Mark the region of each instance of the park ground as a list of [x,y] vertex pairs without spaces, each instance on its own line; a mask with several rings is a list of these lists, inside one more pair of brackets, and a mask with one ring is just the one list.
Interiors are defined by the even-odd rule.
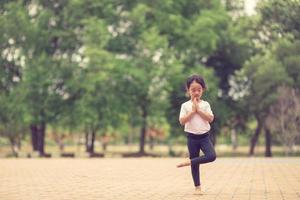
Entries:
[[[124,154],[136,154],[139,150],[139,144],[127,145],[123,145],[118,144],[118,145],[108,145],[106,151],[103,151],[102,145],[95,145],[95,152],[104,156],[102,157],[123,157]],[[186,145],[176,145],[172,146],[173,155],[170,155],[169,148],[167,145],[155,145],[153,149],[150,149],[148,144],[145,147],[145,151],[156,157],[188,157],[188,152]],[[216,151],[219,157],[249,157],[249,146],[238,146],[236,150],[233,150],[231,145],[220,144],[215,146]],[[64,149],[64,153],[74,154],[74,157],[79,158],[84,158],[89,157],[85,150],[86,150],[84,145],[66,145]],[[18,156],[20,158],[26,158],[29,154],[31,158],[32,157],[38,157],[37,153],[32,151],[32,146],[28,145],[23,145],[21,150],[19,151]],[[57,158],[62,157],[61,154],[62,153],[56,145],[48,145],[45,147],[45,151],[50,154],[52,158]],[[15,157],[12,153],[11,149],[9,145],[0,145],[0,158],[4,158]],[[274,157],[286,157],[283,147],[279,146],[272,146],[272,153]],[[262,145],[257,145],[255,149],[254,156],[259,157],[264,157],[265,151],[265,147]],[[295,151],[288,155],[294,157],[300,157],[300,146],[295,146]]]
[[102,200],[135,199],[139,200],[148,199],[154,200],[159,199],[167,200],[186,199],[218,199],[222,200],[233,199],[242,200],[246,199],[261,200],[293,200],[300,199],[300,157],[287,158],[279,157],[273,158],[253,157],[219,158],[213,163],[201,165],[201,179],[203,190],[203,195],[193,195],[194,189],[189,167],[181,168],[175,166],[184,158],[151,158],[80,158],[76,159],[64,158],[38,158],[34,159],[20,158],[0,158],[0,199],[7,200],[48,200],[67,200],[104,199]]

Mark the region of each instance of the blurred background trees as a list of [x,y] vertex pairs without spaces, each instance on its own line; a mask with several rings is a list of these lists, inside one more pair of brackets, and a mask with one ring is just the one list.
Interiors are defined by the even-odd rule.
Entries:
[[244,9],[246,1],[238,0],[189,1],[185,0],[148,1],[92,0],[87,1],[79,0],[16,0],[0,2],[0,43],[1,47],[0,66],[0,135],[8,140],[15,155],[20,150],[22,141],[30,141],[33,150],[38,152],[40,156],[46,156],[45,145],[50,133],[55,133],[56,142],[62,146],[66,132],[77,134],[76,137],[84,140],[85,151],[92,155],[95,153],[95,142],[102,142],[105,151],[108,138],[120,143],[130,144],[137,141],[139,145],[138,155],[146,155],[145,145],[149,144],[154,149],[155,140],[168,144],[171,156],[173,145],[185,139],[178,121],[180,105],[186,100],[184,82],[190,74],[201,74],[209,87],[203,98],[210,102],[216,118],[212,126],[212,140],[219,145],[218,139],[224,137],[225,132],[229,132],[231,142],[234,150],[238,145],[238,139],[241,135],[249,140],[249,155],[254,155],[254,148],[262,131],[265,136],[265,156],[272,156],[272,144],[281,144],[286,147],[286,154],[292,153],[295,145],[299,143],[299,103],[300,69],[299,62],[300,44],[299,40],[300,2],[292,0],[264,0],[258,2],[256,12],[250,15]]

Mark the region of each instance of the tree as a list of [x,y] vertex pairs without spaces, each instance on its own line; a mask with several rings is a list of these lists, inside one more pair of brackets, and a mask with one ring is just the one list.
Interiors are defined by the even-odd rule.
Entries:
[[21,143],[25,136],[26,132],[28,132],[28,117],[25,104],[24,103],[24,93],[21,87],[15,87],[8,92],[10,93],[0,93],[0,131],[0,135],[8,138],[9,142],[10,142],[11,148],[13,155],[17,157],[18,153],[21,148]]
[[300,111],[300,97],[299,93],[297,94],[295,89],[287,86],[282,86],[278,88],[279,95],[276,102],[271,106],[269,115],[266,122],[266,126],[274,133],[279,137],[279,139],[284,147],[285,154],[288,155],[293,152],[293,148],[295,144],[295,141],[300,135],[299,115]]
[[270,113],[268,117],[268,125],[271,130],[279,136],[285,148],[286,155],[292,152],[293,143],[295,138],[299,137],[299,98],[300,92],[299,88],[300,84],[300,71],[299,59],[300,47],[300,41],[298,40],[291,42],[285,39],[282,39],[275,44],[274,51],[274,55],[276,56],[277,62],[282,64],[286,71],[290,80],[289,83],[290,84],[282,85],[277,89],[279,94],[277,99],[275,103],[271,106]]
[[[25,101],[29,115],[32,138],[33,149],[38,151],[42,157],[44,154],[44,142],[46,127],[47,123],[52,123],[58,119],[58,115],[63,111],[65,106],[77,93],[77,91],[71,94],[65,91],[69,90],[68,83],[77,72],[77,70],[73,70],[71,66],[78,66],[72,59],[80,44],[78,41],[73,29],[63,29],[71,25],[69,19],[63,16],[67,13],[66,2],[57,2],[55,6],[44,1],[17,1],[8,3],[4,5],[6,12],[2,19],[4,21],[5,29],[3,29],[3,40],[7,43],[11,42],[11,47],[7,47],[5,51],[10,51],[7,49],[17,49],[19,50],[10,52],[5,62],[9,61],[9,57],[17,58],[13,70],[19,79],[18,84],[23,86],[25,93]],[[79,24],[71,24],[75,26]]]
[[21,146],[21,141],[26,135],[28,122],[27,107],[24,102],[26,94],[23,87],[19,86],[23,78],[23,74],[22,69],[25,65],[25,59],[22,47],[26,44],[24,35],[28,33],[31,27],[26,12],[16,2],[1,2],[0,10],[1,14],[0,18],[1,26],[0,34],[1,50],[0,62],[1,66],[0,71],[0,99],[1,103],[0,110],[1,115],[0,119],[1,123],[1,133],[7,137],[10,141],[13,153],[17,156],[18,151]]
[[299,20],[300,16],[300,2],[297,0],[263,0],[258,6],[258,10],[261,15],[261,23],[265,30],[265,37],[271,41],[276,38],[289,35],[293,35],[294,39],[299,39],[300,35],[300,24]]
[[[277,97],[277,88],[282,85],[290,82],[291,80],[282,64],[275,59],[271,52],[267,52],[264,56],[255,56],[248,62],[246,64],[242,71],[243,76],[247,77],[247,81],[249,86],[248,94],[244,96],[245,103],[248,107],[249,111],[255,116],[257,122],[257,126],[256,131],[251,140],[250,150],[249,154],[252,155],[254,152],[254,148],[260,133],[265,128],[265,122],[270,110],[270,106],[273,104]],[[270,156],[270,146],[266,146],[267,156]],[[271,142],[265,141],[269,144]]]
[[[243,105],[249,107],[249,113],[252,113],[256,119],[257,123],[257,127],[254,135],[252,136],[249,154],[252,155],[254,152],[254,147],[258,138],[260,131],[265,129],[266,137],[266,155],[270,157],[271,153],[270,147],[271,145],[271,128],[266,126],[266,120],[269,114],[271,106],[275,103],[278,96],[278,88],[285,84],[291,83],[295,77],[298,77],[296,60],[294,54],[285,60],[285,56],[289,53],[283,53],[285,48],[275,46],[283,39],[293,41],[298,37],[297,22],[297,11],[300,4],[296,1],[289,1],[273,0],[271,1],[264,1],[258,5],[259,16],[258,27],[251,30],[256,30],[258,37],[251,39],[254,43],[253,49],[254,56],[243,67],[240,71],[241,72],[236,74],[237,79],[244,81],[242,92],[245,100]],[[255,101],[260,103],[255,105]],[[244,95],[248,92],[248,95]]]
[[[139,154],[143,155],[145,153],[144,149],[146,133],[149,121],[149,117],[164,115],[165,109],[167,108],[168,92],[170,86],[169,82],[172,75],[178,73],[180,69],[180,66],[176,66],[176,60],[169,55],[167,47],[167,42],[165,37],[159,35],[156,28],[150,28],[150,30],[146,31],[142,34],[137,42],[137,48],[133,53],[133,55],[129,55],[125,61],[126,65],[124,68],[126,71],[121,79],[127,82],[126,87],[124,90],[125,94],[131,98],[131,107],[136,107],[131,110],[136,112],[129,113],[129,117],[137,122],[141,126]],[[168,70],[171,65],[172,67],[172,71]]]

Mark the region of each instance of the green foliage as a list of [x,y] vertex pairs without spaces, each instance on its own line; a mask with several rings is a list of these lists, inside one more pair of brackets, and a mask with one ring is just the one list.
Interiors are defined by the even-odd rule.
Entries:
[[28,112],[26,109],[26,105],[24,102],[24,96],[25,94],[23,88],[19,87],[16,88],[9,92],[11,93],[2,94],[4,93],[0,94],[0,135],[3,136],[10,138],[12,140],[14,140],[14,138],[22,138],[24,134],[28,132],[28,122],[29,124]]
[[82,21],[85,28],[83,35],[84,36],[83,41],[85,45],[91,48],[92,47],[97,48],[101,48],[105,47],[110,38],[110,36],[107,29],[107,26],[103,20],[95,18],[90,18]]
[[298,70],[299,66],[297,62],[294,61],[298,60],[296,58],[299,53],[298,46],[300,42],[297,41],[293,44],[287,40],[282,40],[274,44],[272,50],[267,52],[264,56],[258,55],[252,58],[245,66],[242,71],[243,75],[247,77],[250,84],[249,94],[245,98],[246,104],[253,113],[259,113],[263,115],[267,115],[269,111],[270,106],[277,100],[278,94],[278,87],[285,85],[289,85],[295,88],[299,87],[298,86],[298,79],[299,75]]
[[[177,137],[183,131],[178,122],[179,106],[186,100],[184,84],[187,77],[192,74],[199,74],[203,76],[208,86],[203,98],[209,101],[216,116],[215,130],[231,123],[233,117],[248,115],[247,111],[258,112],[265,112],[270,104],[276,99],[276,88],[283,84],[289,84],[296,88],[300,87],[299,62],[299,2],[291,0],[287,1],[279,0],[265,1],[259,6],[259,16],[240,16],[234,19],[225,9],[220,0],[205,1],[171,0],[162,1],[96,0],[84,0],[40,1],[0,1],[0,44],[1,48],[0,65],[0,99],[1,127],[12,126],[11,121],[15,121],[17,127],[23,127],[29,124],[45,122],[53,127],[68,128],[82,130],[87,125],[99,129],[102,134],[106,130],[120,134],[126,138],[127,132],[141,127],[146,113],[148,126],[158,125],[170,131],[169,137]],[[234,85],[230,85],[231,78],[244,90],[250,89],[242,102],[230,98],[230,91],[234,91]]]
[[187,40],[189,46],[197,50],[195,51],[201,55],[206,56],[212,54],[212,52],[216,50],[217,46],[220,41],[221,32],[227,25],[229,19],[224,10],[205,10],[191,22],[186,32],[186,36]]
[[285,68],[290,78],[292,78],[293,82],[293,87],[298,88],[300,88],[300,60],[299,56],[300,52],[300,40],[297,40],[293,42],[288,41],[283,39],[284,40],[280,40],[276,46],[276,49],[275,54],[279,63],[280,61],[284,67],[285,65]]
[[300,24],[299,20],[300,16],[300,2],[297,0],[265,0],[260,3],[259,10],[262,17],[262,24],[268,28],[270,32],[274,32],[275,34],[282,35],[291,34],[297,39],[299,39],[300,35]]
[[244,75],[249,78],[250,84],[250,88],[249,95],[245,99],[250,109],[255,113],[262,113],[267,112],[269,106],[273,103],[276,98],[277,87],[282,84],[288,81],[288,77],[282,65],[274,60],[274,58],[269,55],[263,56],[257,56],[251,59],[245,66]]

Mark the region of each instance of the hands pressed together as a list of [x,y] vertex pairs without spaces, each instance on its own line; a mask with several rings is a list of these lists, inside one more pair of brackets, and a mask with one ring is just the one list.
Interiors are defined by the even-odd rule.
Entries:
[[193,106],[192,107],[192,112],[195,113],[199,113],[200,111],[199,104],[198,106],[199,99],[195,97],[192,99]]
[[187,115],[179,119],[181,125],[183,125],[192,118],[192,116],[196,114],[200,115],[203,119],[209,122],[209,123],[213,121],[214,117],[214,116],[207,113],[201,110],[199,106],[199,100],[200,102],[199,98],[194,97],[193,99],[192,97],[192,111],[187,114]]
[[209,122],[212,122],[214,118],[214,116],[207,113],[201,110],[198,103],[199,103],[200,100],[198,98],[194,97],[192,100],[193,105],[192,108],[192,114],[199,114],[201,117]]

